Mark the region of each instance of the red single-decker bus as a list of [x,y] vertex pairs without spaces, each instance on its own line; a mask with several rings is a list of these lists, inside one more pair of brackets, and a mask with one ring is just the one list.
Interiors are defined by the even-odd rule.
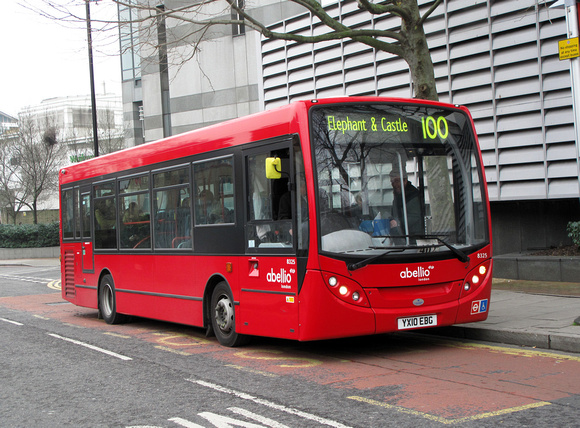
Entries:
[[489,205],[481,155],[471,117],[466,108],[425,100],[372,97],[353,97],[304,101],[113,153],[60,169],[62,297],[77,305],[97,309],[107,323],[118,323],[133,315],[205,328],[225,346],[238,346],[254,335],[300,340],[314,340],[400,331],[486,320],[491,289],[492,254]]

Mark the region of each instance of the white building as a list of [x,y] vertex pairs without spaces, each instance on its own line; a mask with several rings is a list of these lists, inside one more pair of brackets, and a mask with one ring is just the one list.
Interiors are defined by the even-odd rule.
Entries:
[[[2,121],[10,124],[11,135],[16,144],[18,140],[17,133],[19,124],[31,121],[37,125],[39,132],[43,132],[48,127],[53,127],[56,131],[56,137],[58,142],[66,145],[66,157],[63,161],[64,166],[93,156],[94,152],[92,112],[90,95],[51,98],[44,100],[38,105],[25,107],[18,114],[18,120],[12,121]],[[99,150],[100,154],[118,150],[125,147],[122,113],[122,100],[118,95],[110,94],[96,95]],[[38,209],[40,222],[58,221],[58,189],[54,188],[52,192],[46,191],[39,202]],[[17,223],[31,223],[33,217],[29,209],[25,207],[18,214]],[[8,218],[3,211],[2,221],[7,222]],[[1,211],[6,207],[0,207]]]
[[0,111],[0,135],[7,131],[12,129],[17,128],[17,119],[7,114]]
[[[71,156],[78,156],[71,159],[71,163],[79,157],[93,156],[94,152],[92,111],[90,95],[80,95],[78,96],[57,97],[44,100],[38,105],[25,107],[19,114],[19,119],[32,118],[39,124],[48,123],[57,129],[61,140],[67,144]],[[97,110],[98,140],[101,154],[118,150],[125,147],[123,139],[122,98],[115,94],[96,94]]]

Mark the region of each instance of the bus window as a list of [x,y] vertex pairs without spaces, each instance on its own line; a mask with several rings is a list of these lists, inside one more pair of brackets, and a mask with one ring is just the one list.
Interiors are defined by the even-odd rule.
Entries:
[[226,224],[234,223],[235,216],[234,207],[233,158],[229,157],[227,158],[200,162],[193,165],[195,188],[195,225]]
[[81,239],[80,208],[80,188],[75,188],[73,192],[73,202],[74,222],[75,228],[74,235],[75,239]]
[[95,248],[100,249],[109,249],[116,248],[116,215],[115,196],[112,197],[95,199]]
[[154,174],[153,181],[155,189],[153,194],[154,210],[154,228],[155,248],[167,249],[176,248],[192,248],[191,227],[190,186],[189,167],[182,167],[182,168],[165,171]]
[[[292,220],[293,216],[291,186],[289,186],[290,178],[290,161],[289,148],[247,156],[247,160],[248,212],[247,243],[248,248],[293,248]],[[265,169],[266,159],[270,157],[280,158],[281,179],[267,179]]]
[[73,205],[73,189],[67,189],[62,192],[61,208],[62,218],[62,231],[63,239],[73,238],[73,228],[74,224]]
[[100,183],[93,185],[94,197],[94,216],[95,246],[96,249],[116,249],[116,208],[115,185],[113,181],[110,182]]
[[80,215],[81,231],[82,229],[81,236],[83,239],[87,239],[91,237],[90,218],[91,213],[90,208],[90,193],[82,193],[81,196]]
[[140,176],[122,179],[118,181],[120,200],[120,248],[129,248],[142,249],[151,248],[150,229],[149,177],[148,175],[140,175]]

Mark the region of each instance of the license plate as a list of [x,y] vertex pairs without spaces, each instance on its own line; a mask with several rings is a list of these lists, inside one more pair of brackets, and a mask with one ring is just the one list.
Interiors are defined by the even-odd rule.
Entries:
[[437,314],[431,315],[425,315],[412,317],[398,318],[398,329],[400,330],[416,328],[437,326]]

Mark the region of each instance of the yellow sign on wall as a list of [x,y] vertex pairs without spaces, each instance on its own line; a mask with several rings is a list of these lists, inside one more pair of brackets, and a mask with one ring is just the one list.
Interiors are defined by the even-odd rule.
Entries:
[[569,59],[577,57],[580,57],[579,37],[558,41],[559,53],[559,59],[562,60]]

